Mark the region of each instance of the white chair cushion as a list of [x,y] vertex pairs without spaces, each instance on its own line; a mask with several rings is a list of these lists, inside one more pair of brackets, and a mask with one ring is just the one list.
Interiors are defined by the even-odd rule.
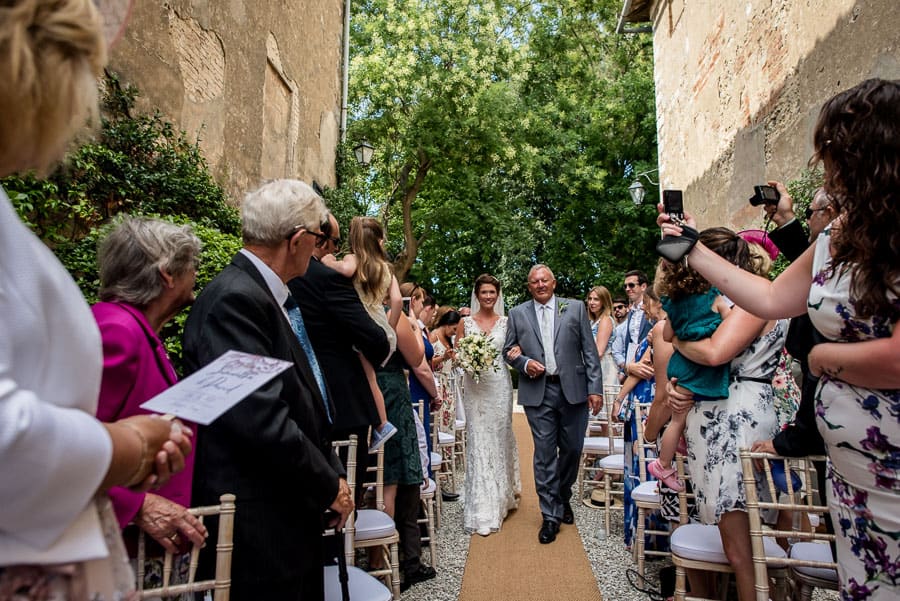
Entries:
[[430,460],[432,469],[438,468],[443,462],[441,454],[436,452],[430,452]]
[[607,426],[606,422],[589,422],[589,431],[593,433],[602,433]]
[[623,454],[618,454],[614,455],[610,455],[603,458],[598,462],[600,468],[607,470],[624,470],[624,464],[625,458]]
[[455,441],[455,436],[451,434],[444,432],[438,432],[438,445],[452,445]]
[[[826,543],[806,542],[798,542],[793,545],[790,550],[790,557],[794,559],[799,559],[812,561],[833,562],[834,560],[831,550],[830,545]],[[837,582],[838,578],[836,570],[827,568],[793,566],[793,569],[797,572],[804,575],[823,580]]]
[[599,452],[608,452],[609,446],[609,442],[607,437],[593,436],[595,437],[585,437],[583,444],[583,451],[596,453]]
[[422,484],[420,488],[420,494],[423,495],[433,494],[436,490],[436,484],[433,479],[429,478],[427,482]]
[[[392,597],[392,592],[378,580],[361,569],[354,566],[348,566],[348,588],[351,599],[362,601],[390,601]],[[338,566],[325,566],[324,571],[324,601],[341,601],[342,597]]]
[[[692,524],[687,524],[679,527],[672,533],[670,540],[670,546],[672,553],[680,557],[713,563],[724,564],[728,563],[723,547],[719,530],[716,525]],[[763,541],[767,557],[786,558],[786,553],[773,538],[764,536]]]
[[454,429],[457,430],[461,430],[465,429],[466,425],[466,421],[462,419],[456,419],[454,422]]
[[660,503],[660,498],[657,481],[647,481],[643,482],[633,489],[631,494],[632,498],[635,502],[652,503]]
[[385,513],[381,511],[373,509],[363,509],[357,511],[355,523],[355,540],[369,540],[391,536],[396,532],[395,524],[392,518]]
[[[609,439],[606,437],[584,437],[583,452],[592,453],[609,453]],[[624,453],[624,440],[616,438],[613,442],[615,453]]]

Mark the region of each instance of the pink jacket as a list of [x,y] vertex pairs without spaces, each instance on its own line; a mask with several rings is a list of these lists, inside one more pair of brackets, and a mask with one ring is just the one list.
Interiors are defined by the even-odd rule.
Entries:
[[[97,416],[104,423],[135,415],[151,413],[138,406],[175,383],[178,379],[164,347],[142,312],[127,303],[99,302],[91,308],[101,333],[104,361]],[[193,451],[186,459],[186,468],[154,493],[186,507],[190,507],[194,456]],[[141,507],[146,493],[138,493],[122,487],[115,487],[108,491],[120,525],[124,527],[133,520]],[[195,435],[194,445],[196,445],[196,427],[188,422]]]

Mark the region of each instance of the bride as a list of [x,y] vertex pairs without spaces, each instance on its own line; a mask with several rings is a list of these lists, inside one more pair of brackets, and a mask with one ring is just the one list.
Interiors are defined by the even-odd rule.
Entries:
[[464,525],[466,532],[485,536],[498,531],[509,510],[517,508],[521,487],[517,449],[511,425],[512,414],[512,388],[510,375],[501,354],[506,334],[507,318],[504,314],[500,280],[488,274],[482,274],[475,281],[471,302],[472,314],[461,321],[457,329],[457,340],[468,335],[482,333],[489,336],[498,353],[494,361],[496,371],[488,370],[480,374],[477,383],[470,373],[465,374],[465,398],[467,443],[466,450],[467,475],[465,480]]

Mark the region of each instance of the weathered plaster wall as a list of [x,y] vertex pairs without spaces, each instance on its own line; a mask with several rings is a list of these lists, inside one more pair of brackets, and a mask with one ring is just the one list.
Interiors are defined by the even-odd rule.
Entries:
[[653,7],[656,98],[661,187],[685,189],[685,208],[698,215],[701,226],[724,224],[741,228],[759,222],[760,210],[747,205],[754,185],[770,179],[787,180],[795,178],[806,166],[812,152],[812,132],[822,103],[836,93],[869,77],[900,78],[900,7],[895,0],[746,0],[741,2],[702,0],[658,0]]
[[111,53],[110,68],[141,89],[140,110],[158,109],[192,136],[198,136],[213,173],[236,202],[265,179],[290,176],[325,186],[335,186],[335,153],[339,137],[341,52],[343,2],[339,0],[270,1],[230,0],[172,0],[168,2],[137,0],[124,37]]

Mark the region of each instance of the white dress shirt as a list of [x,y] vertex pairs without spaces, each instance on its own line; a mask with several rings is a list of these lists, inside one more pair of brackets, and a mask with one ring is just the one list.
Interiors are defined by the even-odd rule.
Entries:
[[274,298],[281,308],[287,322],[290,326],[290,319],[284,304],[290,294],[289,288],[275,272],[265,263],[251,251],[243,247],[239,252],[248,258],[263,278]]
[[[554,294],[545,304],[541,304],[534,300],[533,303],[538,325],[540,330],[542,327],[544,317],[543,312],[549,309],[550,330],[552,337],[555,326],[555,317],[556,297]],[[555,375],[558,369],[551,371],[545,361],[545,369],[547,375]],[[528,363],[532,360],[528,359],[523,368],[527,374]],[[553,349],[545,349],[545,359]]]

